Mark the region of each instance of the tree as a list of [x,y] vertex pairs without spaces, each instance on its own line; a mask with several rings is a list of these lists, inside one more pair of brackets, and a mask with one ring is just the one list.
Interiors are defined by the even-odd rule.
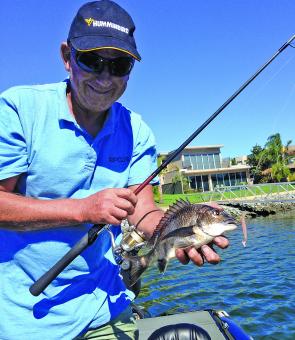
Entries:
[[268,137],[267,141],[264,148],[256,144],[252,149],[250,154],[247,158],[247,164],[251,166],[250,172],[253,178],[253,183],[268,182],[275,182],[286,181],[290,175],[290,171],[287,165],[290,158],[288,154],[288,148],[292,141],[290,140],[284,145],[283,145],[280,134],[276,133]]
[[290,157],[287,152],[288,148],[292,141],[290,139],[285,146],[283,145],[280,134],[276,133],[268,137],[265,147],[262,153],[262,156],[269,165],[269,167],[271,170],[271,179],[275,182],[286,181],[289,175],[290,175],[290,171],[288,167],[287,168],[288,161]]
[[232,158],[231,160],[231,164],[232,166],[237,165],[237,163],[236,158]]
[[187,177],[180,171],[179,170],[179,168],[177,168],[179,172],[174,176],[172,180],[172,182],[175,186],[179,181],[181,185],[182,193],[183,193],[187,192],[189,188],[189,181]]
[[253,182],[255,183],[260,183],[263,177],[262,171],[267,168],[267,166],[263,160],[263,158],[262,154],[264,150],[260,145],[256,144],[251,150],[251,154],[247,156],[247,164],[251,166],[250,171],[251,176],[253,177]]

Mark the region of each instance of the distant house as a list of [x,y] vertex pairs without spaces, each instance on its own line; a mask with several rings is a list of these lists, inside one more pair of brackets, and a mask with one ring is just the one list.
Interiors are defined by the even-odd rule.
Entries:
[[288,146],[287,154],[290,156],[288,167],[289,167],[290,171],[294,173],[295,171],[295,145],[292,145]]
[[[229,158],[222,160],[220,150],[223,145],[210,145],[206,146],[197,146],[187,147],[170,163],[165,171],[161,174],[160,181],[163,193],[180,193],[183,191],[182,178],[186,177],[188,180],[189,189],[203,192],[206,191],[212,191],[217,186],[232,186],[250,182],[250,176],[249,172],[250,166],[241,164],[231,166]],[[160,159],[164,159],[171,153],[160,153],[159,155]]]
[[241,155],[243,156],[237,156],[233,158],[235,161],[237,165],[247,165],[247,156],[245,155]]

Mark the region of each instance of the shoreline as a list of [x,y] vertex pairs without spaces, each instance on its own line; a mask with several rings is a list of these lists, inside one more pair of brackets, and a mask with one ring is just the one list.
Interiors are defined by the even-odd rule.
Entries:
[[[246,199],[238,201],[235,199],[224,201],[216,201],[206,202],[200,203],[209,205],[213,202],[216,203],[222,207],[223,209],[234,217],[238,218],[243,215],[247,218],[265,217],[270,215],[274,215],[283,213],[293,211],[295,212],[295,199],[291,199],[287,196],[283,197],[282,195],[278,196],[273,196],[271,200],[264,200],[262,196],[260,200]],[[166,210],[170,207],[168,206],[160,206],[161,209]]]
[[274,215],[282,213],[289,212],[293,210],[295,211],[295,200],[290,201],[286,200],[276,200],[264,202],[263,201],[249,202],[250,201],[236,202],[233,201],[229,202],[222,202],[218,203],[229,213],[235,217],[239,217],[244,214],[246,218],[266,217],[270,215]]

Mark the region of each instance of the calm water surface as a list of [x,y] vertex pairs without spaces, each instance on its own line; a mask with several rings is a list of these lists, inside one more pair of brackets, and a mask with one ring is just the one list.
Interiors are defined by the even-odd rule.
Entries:
[[248,220],[248,245],[244,249],[241,243],[242,233],[240,229],[228,234],[231,244],[229,248],[223,251],[218,251],[222,256],[222,263],[215,266],[207,264],[200,268],[191,264],[184,266],[175,260],[171,261],[165,274],[160,274],[155,266],[149,269],[143,277],[142,282],[142,290],[136,301],[139,305],[144,306],[154,317],[166,313],[176,313],[210,308],[224,310],[228,312],[232,318],[236,322],[250,335],[255,339],[295,339],[295,229],[295,213],[277,216],[273,217],[267,217]]

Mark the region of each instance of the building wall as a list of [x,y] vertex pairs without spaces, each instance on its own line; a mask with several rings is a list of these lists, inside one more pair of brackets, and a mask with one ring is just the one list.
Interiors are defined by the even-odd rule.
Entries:
[[240,165],[230,166],[230,163],[223,162],[220,153],[221,144],[216,146],[196,147],[191,147],[185,148],[175,161],[172,161],[165,171],[161,176],[162,189],[164,193],[182,193],[182,187],[181,182],[177,185],[173,179],[177,176],[181,175],[188,178],[190,188],[199,191],[212,191],[217,186],[227,186],[238,185],[242,183],[250,183],[250,175],[249,171],[250,167],[246,165]]

